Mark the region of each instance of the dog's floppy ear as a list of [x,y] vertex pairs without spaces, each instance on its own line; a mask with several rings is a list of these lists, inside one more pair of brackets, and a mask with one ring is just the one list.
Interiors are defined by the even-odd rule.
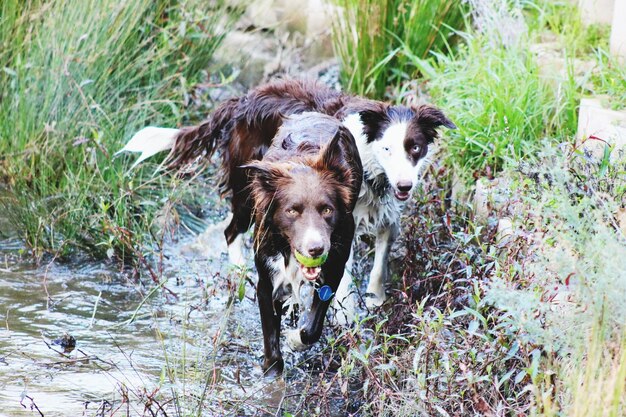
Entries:
[[363,132],[366,134],[368,142],[372,142],[379,136],[382,126],[387,120],[386,114],[383,108],[379,109],[368,109],[359,111],[359,115],[363,126]]
[[455,129],[458,127],[450,120],[449,120],[441,110],[435,107],[427,105],[422,105],[414,108],[416,121],[420,125],[427,128],[436,128],[440,126],[446,127],[450,129]]
[[275,189],[275,181],[277,177],[277,171],[271,164],[258,160],[257,160],[241,166],[239,167],[245,170],[247,176],[252,177],[252,182],[256,181],[264,190],[269,191]]
[[332,139],[323,150],[317,165],[323,170],[328,172],[332,172],[341,185],[347,186],[349,192],[341,196],[345,204],[351,210],[356,202],[356,198],[360,189],[362,178],[362,167],[355,140],[350,132],[347,128],[340,126]]

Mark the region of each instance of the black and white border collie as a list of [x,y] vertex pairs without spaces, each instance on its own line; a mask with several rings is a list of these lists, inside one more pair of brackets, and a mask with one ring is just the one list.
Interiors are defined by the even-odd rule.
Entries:
[[[392,105],[335,91],[314,82],[298,80],[277,80],[251,90],[247,95],[231,99],[221,104],[206,121],[198,126],[176,130],[150,127],[138,132],[124,150],[143,151],[140,160],[161,150],[171,149],[167,162],[172,169],[207,159],[217,150],[222,154],[222,174],[221,189],[224,194],[230,194],[234,216],[225,232],[231,263],[244,264],[242,252],[242,235],[249,227],[253,205],[248,193],[239,192],[247,182],[247,173],[242,166],[252,160],[260,159],[271,144],[280,126],[288,116],[305,112],[317,112],[332,116],[346,127],[355,138],[363,168],[363,181],[353,214],[358,234],[369,233],[376,237],[374,263],[367,288],[366,305],[370,308],[381,305],[386,298],[384,285],[388,278],[388,256],[391,244],[398,235],[402,203],[409,198],[419,179],[429,147],[438,136],[437,128],[443,126],[452,129],[457,128],[439,109],[426,105],[411,107]],[[351,257],[347,266],[347,271],[335,297],[335,302],[344,309],[343,320],[350,320],[354,313],[354,295],[351,289]]]

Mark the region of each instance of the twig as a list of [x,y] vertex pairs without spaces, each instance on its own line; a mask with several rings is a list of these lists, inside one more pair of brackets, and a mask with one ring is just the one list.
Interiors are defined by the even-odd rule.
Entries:
[[31,412],[34,409],[38,412],[41,417],[44,417],[44,415],[35,403],[33,398],[23,393],[20,401],[20,405],[27,409],[28,407],[23,402],[25,398],[29,399],[31,401],[30,408]]
[[91,329],[93,326],[95,316],[100,299],[101,299],[102,291],[99,291],[99,293],[95,303],[91,318],[90,324],[88,328]]

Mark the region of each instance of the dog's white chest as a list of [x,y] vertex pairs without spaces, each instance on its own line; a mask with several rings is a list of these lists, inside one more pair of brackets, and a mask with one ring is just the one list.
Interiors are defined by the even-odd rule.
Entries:
[[381,197],[375,193],[373,189],[365,182],[364,182],[361,188],[358,200],[353,213],[357,230],[357,234],[370,233],[375,233],[378,229],[392,226],[399,223],[402,206],[388,191]]
[[[302,304],[302,301],[307,301],[301,299],[302,287],[304,286],[313,288],[312,284],[304,278],[295,258],[292,256],[287,267],[285,267],[285,259],[281,254],[268,259],[267,265],[272,272],[273,298],[284,302],[285,305],[289,306],[297,304]],[[307,293],[310,291],[303,291]]]

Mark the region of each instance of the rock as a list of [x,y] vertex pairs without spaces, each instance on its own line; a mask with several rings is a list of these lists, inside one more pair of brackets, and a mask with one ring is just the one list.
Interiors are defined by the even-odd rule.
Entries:
[[[258,84],[277,74],[289,74],[293,76],[300,76],[304,68],[327,61],[333,57],[332,43],[330,37],[330,7],[321,0],[261,0],[248,4],[235,30],[231,31],[226,35],[222,45],[214,56],[218,63],[233,65],[239,70],[238,81],[248,87]],[[241,4],[236,0],[230,0],[234,4]]]
[[480,221],[486,221],[492,211],[501,212],[510,201],[510,180],[506,178],[496,178],[492,180],[483,177],[476,181],[473,203],[475,218]]
[[578,84],[588,83],[589,74],[598,67],[594,60],[585,60],[574,58],[566,61],[562,43],[551,38],[547,38],[542,42],[533,44],[529,47],[535,56],[539,69],[539,75],[544,79],[552,81],[557,84],[568,81],[571,71],[574,78]]
[[622,234],[626,236],[626,208],[622,207],[617,210],[617,211],[615,215],[619,229],[621,230]]
[[272,69],[278,65],[282,57],[276,52],[278,48],[276,41],[260,32],[246,32],[238,30],[233,30],[226,35],[220,48],[216,51],[215,58],[218,62],[228,63],[230,65],[234,65],[240,70],[238,81],[247,86],[252,86],[260,83]]
[[580,146],[591,154],[594,158],[602,158],[605,148],[607,144],[614,147],[611,157],[612,161],[618,159],[624,151],[626,147],[626,110],[619,111],[608,109],[603,106],[598,98],[581,99],[579,114],[578,129],[576,137],[578,146]]
[[611,54],[622,58],[626,65],[626,25],[624,24],[626,21],[626,0],[615,0],[614,7],[612,29],[610,39],[610,48]]
[[61,337],[52,341],[52,345],[57,345],[63,348],[64,352],[65,353],[69,353],[73,351],[75,349],[76,345],[76,341],[75,337],[66,333]]
[[599,24],[606,24],[610,25],[612,22],[614,6],[614,0],[579,0],[580,15],[584,25]]
[[507,244],[513,234],[513,222],[511,217],[504,217],[498,220],[496,236],[496,241],[501,244]]

